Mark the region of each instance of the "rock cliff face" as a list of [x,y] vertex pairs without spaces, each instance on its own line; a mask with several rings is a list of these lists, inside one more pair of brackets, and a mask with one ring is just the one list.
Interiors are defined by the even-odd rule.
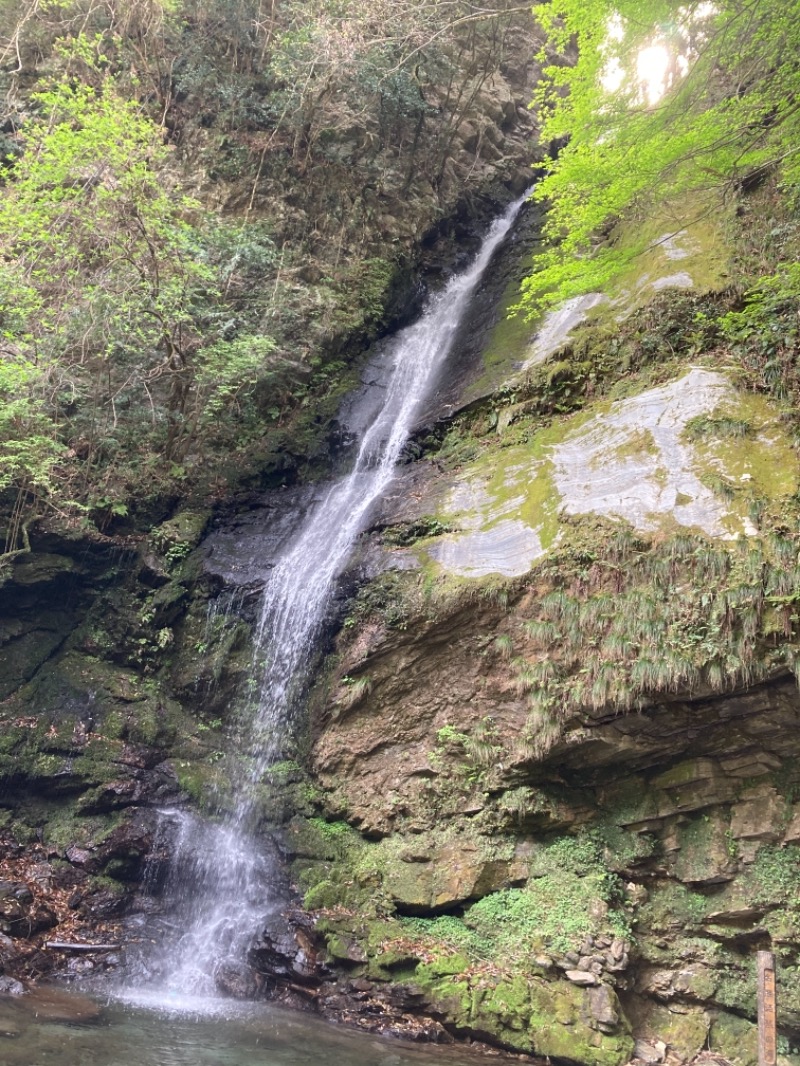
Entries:
[[[799,706],[794,678],[779,675],[745,691],[646,700],[636,714],[620,715],[613,705],[576,715],[546,754],[538,755],[522,744],[529,712],[498,636],[529,616],[531,591],[512,593],[507,604],[477,602],[393,633],[374,631],[358,649],[358,677],[370,676],[370,690],[354,707],[334,709],[314,748],[314,769],[333,812],[359,829],[361,837],[337,823],[313,829],[342,850],[334,857],[307,843],[308,828],[291,825],[300,840],[296,870],[301,882],[312,883],[306,904],[321,908],[329,948],[354,974],[419,986],[429,1007],[458,1030],[489,1034],[506,1046],[590,1061],[622,1061],[631,1054],[627,1017],[643,1057],[658,1057],[661,1040],[677,1058],[690,1056],[707,1046],[745,1062],[755,1056],[753,951],[776,947],[783,961],[782,1018],[790,1033],[798,1022],[793,975],[796,955],[797,811],[793,803]],[[554,1033],[541,1019],[550,1013],[561,1022]]]
[[[131,907],[149,857],[158,869],[157,806],[202,801],[220,774],[218,765],[234,715],[232,707],[252,668],[250,625],[264,569],[242,575],[228,572],[220,546],[212,566],[202,564],[214,549],[213,537],[196,553],[202,535],[225,515],[246,546],[248,510],[260,500],[256,488],[311,480],[341,460],[348,433],[335,418],[342,392],[357,380],[368,341],[416,313],[425,284],[436,285],[469,254],[488,221],[529,183],[531,162],[544,154],[535,144],[535,121],[527,106],[535,76],[531,19],[512,15],[508,40],[452,66],[453,85],[464,82],[456,105],[424,106],[417,140],[401,143],[351,128],[336,160],[309,150],[303,182],[286,160],[280,131],[273,154],[254,149],[249,125],[234,126],[206,100],[202,114],[195,107],[203,80],[170,98],[169,126],[176,139],[175,178],[196,192],[210,209],[267,225],[284,250],[276,278],[261,283],[283,297],[279,317],[289,322],[294,350],[321,365],[322,391],[278,428],[266,417],[250,451],[207,471],[206,485],[163,493],[163,481],[150,498],[133,500],[128,515],[105,523],[101,534],[90,524],[50,520],[30,526],[30,548],[0,559],[0,799],[3,965],[8,981],[59,971],[86,973],[120,962],[117,954],[69,956],[43,947],[48,939],[126,940],[115,921]],[[40,41],[21,38],[23,70],[10,79],[9,98],[23,115],[47,57],[55,22]],[[392,278],[365,319],[355,278],[383,253]],[[272,787],[274,821],[296,810],[314,811],[291,772]],[[275,541],[291,524],[291,508],[314,486],[278,492],[271,500],[268,523]],[[0,496],[0,526],[4,532],[13,497]],[[361,166],[382,175],[380,187],[360,181]],[[196,47],[195,26],[181,36],[181,49]],[[243,81],[255,95],[264,91],[253,71]],[[208,54],[207,60],[224,68],[230,57]],[[241,569],[241,547],[232,569]],[[221,143],[217,123],[228,130]]]
[[354,571],[362,582],[312,700],[311,771],[325,819],[294,817],[286,835],[294,876],[340,978],[335,991],[320,997],[334,1012],[345,994],[399,1016],[421,1010],[453,1033],[490,1039],[503,1047],[589,1063],[683,1061],[708,1048],[740,1063],[755,1062],[755,950],[770,947],[780,958],[782,1049],[790,1057],[800,1020],[796,978],[800,875],[795,750],[800,703],[794,678],[797,460],[785,414],[730,366],[730,352],[687,340],[690,327],[727,298],[717,293],[724,256],[717,236],[684,237],[691,252],[676,275],[671,250],[608,308],[600,296],[547,321],[537,334],[503,323],[485,333],[481,361],[460,379],[462,404],[437,428],[417,438],[423,456],[406,468]]
[[[796,993],[799,814],[796,807],[795,542],[797,458],[786,415],[716,349],[685,338],[721,305],[719,240],[706,232],[677,281],[666,255],[610,320],[600,298],[534,328],[501,320],[496,305],[519,258],[514,245],[477,304],[448,380],[421,427],[390,498],[344,579],[310,708],[309,732],[271,773],[267,803],[303,907],[286,910],[288,925],[267,929],[252,959],[279,993],[356,1024],[443,1039],[466,1035],[511,1049],[589,1063],[684,1061],[706,1047],[745,1064],[755,1060],[755,950],[770,946],[780,955],[783,1050],[790,1053],[800,1023]],[[225,706],[227,684],[248,664],[244,647],[249,595],[317,489],[307,488],[271,494],[205,539],[202,565],[244,606],[212,624],[208,648],[192,653],[183,631],[180,676],[201,686],[211,714]],[[211,771],[192,764],[196,789]]]

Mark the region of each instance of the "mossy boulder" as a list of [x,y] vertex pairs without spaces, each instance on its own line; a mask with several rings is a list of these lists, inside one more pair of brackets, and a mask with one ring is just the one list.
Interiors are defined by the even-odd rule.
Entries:
[[[434,1009],[441,1012],[448,1025],[461,1032],[487,1035],[496,1043],[511,1049],[598,1066],[618,1066],[632,1058],[633,1042],[624,1022],[615,993],[609,988],[600,999],[594,989],[580,988],[564,980],[548,981],[523,975],[511,978],[476,981],[438,973],[436,963],[418,967],[414,979],[427,993]],[[608,1019],[613,1015],[613,1025]]]

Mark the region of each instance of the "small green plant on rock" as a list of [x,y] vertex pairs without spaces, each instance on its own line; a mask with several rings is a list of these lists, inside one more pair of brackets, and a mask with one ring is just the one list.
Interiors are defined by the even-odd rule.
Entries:
[[753,426],[746,420],[724,415],[716,417],[705,415],[699,415],[689,420],[686,424],[684,432],[687,437],[692,440],[698,440],[707,437],[715,437],[741,439],[753,435]]
[[469,738],[466,734],[459,731],[452,725],[448,724],[437,730],[437,743],[443,746],[450,744],[464,745]]
[[355,678],[345,675],[339,680],[343,690],[337,700],[338,705],[347,709],[354,707],[366,697],[372,691],[372,682],[370,678],[365,676],[359,678]]
[[510,658],[513,653],[513,642],[511,637],[507,634],[501,634],[494,639],[494,647],[502,658],[506,659]]
[[614,937],[629,938],[631,934],[628,918],[621,908],[623,896],[620,880],[605,868],[599,844],[587,835],[577,838],[565,837],[539,850],[532,869],[533,877],[525,888],[513,888],[491,893],[466,908],[462,918],[403,919],[403,927],[428,942],[437,939],[455,950],[464,952],[473,960],[487,960],[505,968],[512,966],[529,967],[533,956],[543,951],[560,954],[575,950],[588,935],[604,933]]

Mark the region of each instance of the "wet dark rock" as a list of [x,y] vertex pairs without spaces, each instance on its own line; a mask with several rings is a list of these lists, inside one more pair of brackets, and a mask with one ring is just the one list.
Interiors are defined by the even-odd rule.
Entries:
[[327,1017],[372,1032],[396,1036],[400,1038],[447,1044],[453,1043],[453,1037],[438,1019],[431,1017],[431,1007],[422,991],[411,985],[399,984],[380,987],[367,981],[338,982],[334,987],[323,987],[316,1001],[317,1008]]
[[86,813],[101,813],[133,805],[143,800],[148,794],[146,784],[140,780],[129,778],[109,782],[101,786],[81,802],[81,809]]
[[20,882],[6,881],[0,881],[0,901],[4,902],[11,900],[15,901],[23,905],[30,904],[34,897],[26,884]]
[[114,762],[126,766],[144,770],[152,768],[163,762],[163,753],[157,748],[150,747],[144,744],[126,743],[115,757]]
[[348,982],[348,989],[356,993],[367,993],[371,991],[373,987],[372,983],[365,979],[360,978]]
[[258,972],[280,980],[315,983],[319,981],[323,971],[320,964],[318,939],[315,934],[313,920],[302,911],[294,910],[284,915],[274,914],[270,916],[250,953],[250,960]]
[[613,1031],[619,1025],[619,1015],[617,1009],[618,1004],[616,997],[606,984],[587,989],[586,998],[592,1018],[600,1027],[604,1027],[609,1031]]
[[103,920],[113,918],[122,914],[126,910],[127,896],[118,890],[112,889],[99,888],[82,893],[78,893],[70,899],[70,904],[82,917],[92,920]]
[[[109,768],[109,779],[96,787],[85,792],[77,803],[82,814],[102,814],[141,804],[152,804],[174,800],[180,794],[180,787],[172,764],[168,761],[160,761],[160,754],[150,748],[127,745]],[[118,777],[110,777],[114,770],[118,773]]]
[[226,995],[239,999],[253,999],[259,991],[259,983],[253,969],[244,963],[225,962],[215,973],[215,981],[220,991]]
[[283,489],[268,493],[260,498],[258,507],[231,520],[207,536],[200,550],[201,562],[206,573],[222,579],[228,587],[241,587],[254,586],[260,589],[284,546],[318,498],[322,490],[320,486],[305,486],[297,489]]
[[163,586],[169,581],[170,577],[163,560],[154,552],[146,549],[141,552],[139,559],[140,565],[138,575],[139,580],[144,584],[152,588],[159,588]]
[[55,612],[50,615],[51,628],[34,628],[12,635],[7,628],[5,634],[0,632],[0,645],[5,644],[3,665],[0,669],[0,699],[7,697],[32,678],[38,669],[62,643],[73,623],[73,619],[69,615]]
[[56,914],[46,902],[36,899],[26,884],[8,881],[0,882],[0,928],[7,934],[15,938],[24,938],[54,926],[57,922]]
[[105,868],[112,862],[115,867],[115,876],[136,876],[142,863],[151,850],[158,816],[156,812],[145,809],[138,810],[109,833],[98,848],[98,859]]
[[65,968],[65,972],[72,977],[82,977],[87,976],[93,972],[96,968],[96,964],[93,960],[85,958],[73,958],[68,961]]
[[66,859],[73,865],[86,870],[94,870],[98,869],[100,864],[97,856],[89,849],[80,847],[75,844],[66,848],[65,853]]

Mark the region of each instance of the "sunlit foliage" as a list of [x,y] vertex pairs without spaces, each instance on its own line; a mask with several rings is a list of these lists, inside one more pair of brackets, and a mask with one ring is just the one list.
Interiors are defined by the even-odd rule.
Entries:
[[532,309],[605,285],[643,250],[633,243],[622,250],[606,239],[619,219],[634,223],[647,217],[655,203],[671,202],[681,205],[676,230],[708,210],[705,194],[714,189],[717,202],[774,169],[791,195],[800,181],[800,60],[800,5],[772,0],[695,0],[679,6],[664,0],[560,0],[534,9],[547,35],[546,78],[537,97],[547,139],[568,140],[536,194],[550,204],[549,249],[537,260],[535,273],[526,281],[524,304]]

